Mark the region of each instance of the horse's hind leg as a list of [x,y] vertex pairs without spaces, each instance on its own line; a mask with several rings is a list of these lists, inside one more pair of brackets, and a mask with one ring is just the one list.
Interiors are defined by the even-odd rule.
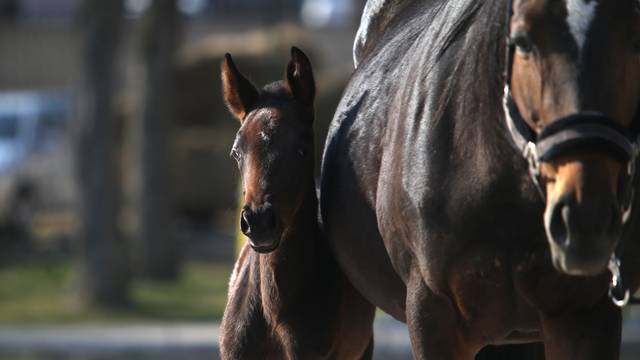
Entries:
[[530,344],[524,344],[500,346],[490,346],[483,348],[481,352],[477,354],[475,360],[545,360],[544,349],[544,343],[532,343]]
[[546,360],[564,360],[569,359],[592,360],[619,360],[621,333],[621,310],[615,306],[607,296],[603,296],[600,303],[591,308],[580,311],[574,311],[557,315],[542,314],[542,322],[545,345]]
[[477,350],[473,351],[464,343],[462,335],[456,325],[457,321],[456,313],[452,304],[448,299],[435,295],[425,284],[421,275],[417,269],[411,274],[407,287],[406,318],[413,352],[416,360],[471,360]]

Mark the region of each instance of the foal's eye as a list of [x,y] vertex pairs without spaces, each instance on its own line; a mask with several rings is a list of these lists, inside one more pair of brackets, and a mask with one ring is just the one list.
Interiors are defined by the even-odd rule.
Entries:
[[517,51],[523,55],[529,55],[533,50],[533,44],[530,38],[527,34],[523,33],[515,33],[510,39],[510,43],[515,46]]

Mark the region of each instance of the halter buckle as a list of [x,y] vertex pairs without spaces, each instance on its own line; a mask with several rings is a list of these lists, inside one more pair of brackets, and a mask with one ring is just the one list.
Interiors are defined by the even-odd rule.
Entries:
[[539,175],[540,165],[538,156],[537,147],[535,143],[530,140],[526,145],[525,149],[523,151],[523,155],[528,161],[530,165],[536,176]]
[[528,141],[522,153],[524,158],[526,159],[529,165],[529,169],[530,177],[539,193],[543,202],[545,202],[546,198],[544,190],[542,187],[540,179],[540,165],[538,153],[536,144],[532,141]]
[[609,287],[609,296],[614,304],[619,307],[623,307],[627,305],[629,301],[630,295],[629,289],[625,289],[623,285],[620,270],[621,262],[613,252],[609,261],[608,266],[609,270],[611,273],[611,279]]

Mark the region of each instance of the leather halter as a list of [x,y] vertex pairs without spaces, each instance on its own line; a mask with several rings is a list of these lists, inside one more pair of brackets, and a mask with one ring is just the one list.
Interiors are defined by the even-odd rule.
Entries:
[[[632,132],[618,125],[610,118],[600,112],[582,112],[572,114],[554,121],[539,133],[535,132],[523,118],[511,94],[510,87],[515,44],[510,40],[510,25],[512,14],[512,0],[508,0],[506,31],[507,38],[505,80],[503,103],[506,124],[514,146],[528,162],[530,176],[544,203],[546,198],[540,175],[540,162],[550,161],[562,155],[582,149],[596,150],[617,160],[626,165],[626,172],[620,177],[619,198],[623,224],[627,222],[631,213],[634,194],[634,180],[636,173],[636,165],[640,151],[640,131]],[[625,306],[629,300],[629,290],[623,286],[619,268],[620,261],[614,252],[609,263],[609,269],[612,275],[609,294],[614,304],[620,307]]]

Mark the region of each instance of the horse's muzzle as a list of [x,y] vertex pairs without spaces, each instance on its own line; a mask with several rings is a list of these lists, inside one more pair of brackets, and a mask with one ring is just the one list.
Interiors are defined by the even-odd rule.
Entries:
[[606,270],[608,262],[620,236],[622,217],[617,201],[611,196],[605,196],[578,203],[573,194],[567,194],[548,204],[545,214],[545,228],[550,245],[553,264],[557,270],[568,275],[589,276],[598,274]]
[[271,205],[267,203],[253,210],[248,206],[244,207],[241,213],[240,220],[240,227],[243,234],[249,238],[250,245],[256,252],[263,253],[268,253],[274,250],[279,246],[281,234],[279,223],[276,213]]

